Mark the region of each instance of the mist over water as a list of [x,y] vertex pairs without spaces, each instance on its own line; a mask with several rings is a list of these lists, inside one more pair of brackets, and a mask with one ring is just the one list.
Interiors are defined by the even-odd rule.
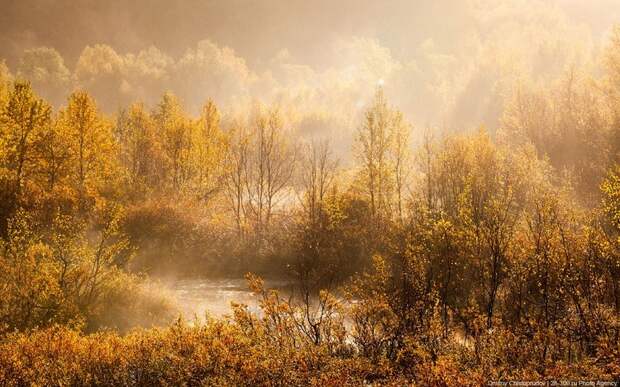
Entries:
[[176,280],[168,285],[171,293],[180,310],[182,316],[187,320],[191,320],[195,317],[202,320],[207,315],[211,317],[222,317],[232,315],[231,302],[248,305],[249,309],[257,312],[258,308],[257,299],[248,288],[246,279],[194,279],[182,279]]

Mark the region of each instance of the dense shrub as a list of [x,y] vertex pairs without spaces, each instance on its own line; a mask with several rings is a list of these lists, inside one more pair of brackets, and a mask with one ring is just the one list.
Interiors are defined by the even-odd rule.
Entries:
[[278,297],[277,293],[262,289],[260,281],[253,279],[252,286],[259,296],[262,310],[260,316],[249,313],[243,305],[236,306],[233,320],[211,320],[202,325],[189,325],[180,320],[168,327],[133,331],[122,337],[112,331],[84,335],[67,327],[55,326],[29,333],[16,333],[6,336],[0,344],[0,378],[8,386],[33,385],[348,385],[377,384],[390,386],[411,385],[434,386],[476,386],[491,380],[541,380],[545,379],[610,380],[620,373],[618,341],[602,341],[597,344],[596,357],[587,357],[577,361],[537,361],[537,353],[546,337],[538,335],[531,341],[504,329],[482,333],[474,338],[474,344],[457,340],[445,340],[438,346],[429,345],[428,340],[407,336],[392,358],[386,353],[369,357],[364,354],[364,348],[344,337],[344,320],[332,313],[321,322],[324,335],[318,343],[315,336],[310,335],[300,309]]

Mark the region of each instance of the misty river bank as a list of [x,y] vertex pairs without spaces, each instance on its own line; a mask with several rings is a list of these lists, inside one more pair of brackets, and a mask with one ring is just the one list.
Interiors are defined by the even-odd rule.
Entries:
[[[258,311],[258,299],[249,289],[247,282],[244,278],[225,278],[221,279],[199,278],[179,279],[167,283],[168,292],[172,297],[184,319],[193,321],[196,317],[201,320],[207,315],[211,317],[219,317],[232,314],[231,302],[246,304],[253,311]],[[267,289],[276,289],[285,294],[287,290],[288,283],[284,281],[268,280],[264,283]]]

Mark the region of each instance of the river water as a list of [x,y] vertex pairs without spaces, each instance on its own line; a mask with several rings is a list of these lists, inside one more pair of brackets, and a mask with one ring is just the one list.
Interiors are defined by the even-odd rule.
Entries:
[[[258,311],[258,303],[256,298],[249,289],[245,279],[183,279],[174,281],[169,287],[170,292],[175,300],[184,318],[188,320],[192,320],[196,317],[201,320],[207,315],[214,317],[220,317],[232,314],[231,302],[247,304],[252,311]],[[285,283],[270,282],[266,281],[265,285],[267,288],[282,287]]]

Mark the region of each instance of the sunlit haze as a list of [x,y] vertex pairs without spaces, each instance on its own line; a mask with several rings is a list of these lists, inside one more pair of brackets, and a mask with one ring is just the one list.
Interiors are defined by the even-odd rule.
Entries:
[[14,76],[30,79],[36,91],[58,106],[64,104],[67,93],[78,86],[89,91],[106,111],[112,112],[135,99],[153,105],[167,89],[176,93],[190,112],[196,113],[207,98],[213,98],[226,113],[244,109],[253,100],[285,106],[298,129],[306,133],[353,131],[354,119],[361,109],[359,101],[368,102],[377,83],[383,83],[388,97],[415,126],[459,128],[483,125],[496,128],[504,99],[518,81],[538,82],[552,79],[571,66],[594,71],[596,61],[620,12],[620,2],[613,0],[582,1],[578,0],[356,1],[184,1],[21,1],[4,1],[0,18],[0,55]]
[[0,0],[0,386],[620,386],[620,0]]

